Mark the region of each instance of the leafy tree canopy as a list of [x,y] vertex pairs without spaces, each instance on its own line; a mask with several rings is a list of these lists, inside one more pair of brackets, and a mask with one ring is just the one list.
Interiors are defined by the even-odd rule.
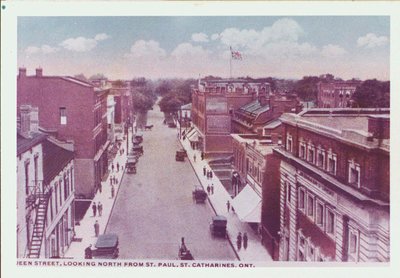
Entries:
[[386,108],[390,107],[390,81],[379,81],[375,79],[370,80],[366,80],[362,82],[360,86],[358,86],[355,92],[352,97],[355,102],[356,107],[370,108],[374,108],[381,107]]

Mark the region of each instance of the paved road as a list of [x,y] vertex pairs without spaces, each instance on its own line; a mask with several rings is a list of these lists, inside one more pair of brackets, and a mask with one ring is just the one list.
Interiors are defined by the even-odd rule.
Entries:
[[148,124],[154,124],[153,131],[144,131],[144,154],[139,161],[136,175],[125,174],[120,189],[106,232],[116,232],[120,238],[120,259],[177,259],[178,250],[181,236],[185,237],[187,246],[191,251],[196,260],[236,260],[234,252],[226,239],[213,238],[209,232],[209,221],[214,214],[209,204],[194,204],[191,195],[194,185],[199,183],[188,161],[183,162],[175,162],[175,152],[180,146],[177,139],[177,131],[162,124],[163,116],[158,106],[154,106],[154,110],[149,111],[148,118]]

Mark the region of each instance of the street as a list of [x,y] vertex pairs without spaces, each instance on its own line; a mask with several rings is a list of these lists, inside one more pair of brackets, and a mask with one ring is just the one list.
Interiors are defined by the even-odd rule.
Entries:
[[205,204],[195,204],[192,199],[192,190],[199,182],[189,162],[175,162],[175,151],[181,148],[177,138],[177,129],[169,128],[163,124],[164,117],[156,104],[153,109],[148,112],[148,125],[155,125],[151,131],[143,131],[144,143],[143,141],[144,155],[139,159],[136,175],[125,173],[107,228],[106,233],[118,233],[120,245],[120,259],[162,259],[173,260],[178,258],[178,253],[181,237],[185,237],[185,242],[196,260],[236,260],[235,255],[227,239],[213,238],[209,230],[209,224],[214,213],[207,200]]

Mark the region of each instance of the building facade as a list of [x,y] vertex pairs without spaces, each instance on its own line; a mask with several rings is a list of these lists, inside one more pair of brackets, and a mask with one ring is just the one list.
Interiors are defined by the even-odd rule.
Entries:
[[39,108],[39,124],[43,131],[54,136],[61,141],[68,141],[74,143],[75,153],[75,183],[77,197],[92,198],[99,185],[99,182],[107,171],[107,154],[106,150],[109,143],[107,139],[107,98],[108,90],[103,90],[98,88],[94,88],[92,84],[70,77],[56,76],[44,76],[42,69],[36,69],[36,75],[28,76],[25,68],[20,68],[17,80],[17,103],[18,107],[24,104],[28,104]]
[[[274,260],[279,260],[279,237],[278,233],[280,229],[280,205],[278,196],[280,191],[279,174],[279,159],[273,155],[273,148],[278,145],[272,143],[269,137],[264,137],[253,134],[232,134],[233,142],[233,164],[235,171],[232,177],[232,185],[234,188],[235,197],[233,201],[233,205],[241,220],[247,222],[257,223],[262,238],[262,242]],[[243,217],[241,217],[240,202],[244,203],[245,211]],[[249,212],[249,206],[253,211]],[[248,192],[251,187],[252,193]],[[247,221],[246,214],[248,219],[252,221]],[[239,196],[244,194],[248,196]],[[257,212],[257,217],[254,216]],[[239,204],[234,203],[239,202]]]
[[73,162],[74,154],[72,150],[66,149],[54,139],[49,137],[43,133],[39,132],[37,110],[25,105],[21,107],[20,126],[17,133],[17,258],[52,258],[62,256],[69,246],[72,240],[74,232],[74,177],[73,172],[74,166]]
[[274,149],[274,153],[281,159],[280,170],[280,260],[287,261],[351,261],[356,262],[390,261],[390,237],[389,222],[390,166],[389,109],[312,109],[297,115],[285,114],[281,118],[284,128],[284,147]]
[[356,89],[361,83],[360,81],[332,81],[330,82],[319,82],[317,86],[317,106],[320,108],[329,108],[352,107],[352,97]]
[[230,135],[232,128],[231,122],[234,111],[247,104],[257,99],[258,94],[262,92],[265,94],[269,91],[269,83],[260,83],[250,82],[240,79],[218,79],[199,80],[197,88],[192,89],[192,121],[197,133],[196,138],[198,138],[198,144],[206,156],[232,155],[232,139]]

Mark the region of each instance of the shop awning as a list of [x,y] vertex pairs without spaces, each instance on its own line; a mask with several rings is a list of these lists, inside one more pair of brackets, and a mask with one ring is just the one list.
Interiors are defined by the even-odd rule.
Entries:
[[247,184],[242,191],[233,199],[232,204],[234,208],[236,213],[242,222],[261,223],[261,207],[262,201],[260,196]]

